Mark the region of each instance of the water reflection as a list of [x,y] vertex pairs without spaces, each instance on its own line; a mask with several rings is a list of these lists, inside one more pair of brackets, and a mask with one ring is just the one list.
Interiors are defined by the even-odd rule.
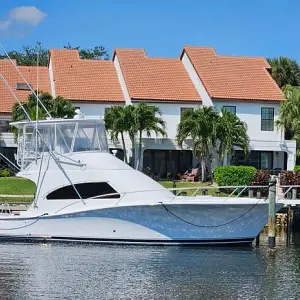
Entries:
[[[262,240],[262,245],[259,249],[243,248],[192,248],[170,247],[132,247],[58,244],[46,245],[0,244],[0,286],[1,290],[0,299],[272,299],[298,299],[300,295],[300,251],[297,245],[287,248],[283,245],[279,246],[275,255],[268,254],[265,236]],[[292,240],[299,241],[299,237],[294,236]]]

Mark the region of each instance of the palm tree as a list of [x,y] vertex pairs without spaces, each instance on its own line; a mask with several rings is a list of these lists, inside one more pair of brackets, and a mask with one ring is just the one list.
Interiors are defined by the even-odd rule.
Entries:
[[[70,101],[63,98],[59,96],[54,99],[49,93],[45,92],[39,92],[39,99],[50,113],[52,117],[57,118],[70,118],[74,117],[75,113],[75,108]],[[38,108],[38,117],[36,112],[37,110],[36,104],[37,100],[34,94],[28,96],[27,102],[22,105],[25,109],[32,120],[39,120],[44,119],[48,116],[45,111],[39,103]],[[23,110],[18,103],[15,103],[12,109],[12,122],[24,120],[27,118]]]
[[288,85],[284,87],[283,91],[287,100],[280,103],[279,115],[276,124],[279,128],[284,129],[289,137],[293,139],[300,140],[300,87],[293,87]]
[[205,106],[195,111],[188,110],[184,111],[177,129],[177,141],[180,146],[186,138],[190,137],[193,141],[193,152],[195,156],[199,157],[201,163],[202,175],[202,181],[206,181],[206,168],[207,160],[209,156],[211,148],[216,146],[217,136],[217,127],[219,116],[216,110],[212,107]]
[[217,127],[218,150],[219,158],[219,164],[223,165],[225,153],[232,154],[234,146],[240,147],[246,155],[248,153],[249,145],[249,138],[247,132],[247,127],[246,123],[242,121],[235,115],[231,112],[224,109],[222,109],[222,113],[218,120]]
[[124,134],[128,131],[129,125],[129,120],[126,112],[127,112],[124,106],[112,106],[112,107],[105,111],[105,115],[104,117],[106,129],[110,132],[111,140],[114,141],[118,141],[119,134],[121,137],[122,145],[124,153],[124,160],[127,164],[127,152],[126,150]]
[[280,57],[278,58],[271,58],[267,59],[267,60],[271,67],[270,73],[271,75],[278,85],[281,88],[288,84],[293,85],[291,86],[296,86],[300,85],[300,68],[298,64],[295,60],[290,59],[286,57]]
[[131,105],[126,105],[124,108],[127,122],[128,126],[126,130],[129,136],[129,138],[131,142],[131,153],[132,151],[131,160],[131,166],[134,167],[136,154],[135,147],[135,145],[136,135],[138,131],[137,124],[137,117],[135,112],[136,108],[135,106]]
[[[140,168],[140,164],[142,152],[142,133],[146,131],[147,137],[151,137],[151,132],[155,132],[156,135],[161,134],[162,136],[166,136],[166,126],[165,122],[161,117],[161,112],[158,107],[153,106],[149,106],[146,102],[139,102],[134,108],[134,120],[135,124],[133,128],[138,136],[138,156],[136,168],[138,169]],[[134,144],[133,147],[134,149]]]

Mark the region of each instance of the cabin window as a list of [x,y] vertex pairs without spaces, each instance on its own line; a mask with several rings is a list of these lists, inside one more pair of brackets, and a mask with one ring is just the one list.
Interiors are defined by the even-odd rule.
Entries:
[[274,131],[274,108],[262,107],[261,110],[261,130],[264,131]]
[[[93,198],[95,199],[120,198],[120,194],[106,182],[93,182],[91,183],[80,183],[74,184],[82,199]],[[46,197],[49,200],[76,199],[80,199],[72,185],[68,185],[60,188],[48,194]],[[113,194],[108,196],[100,197],[107,194]]]
[[223,106],[222,108],[225,110],[230,112],[234,115],[236,115],[236,106]]

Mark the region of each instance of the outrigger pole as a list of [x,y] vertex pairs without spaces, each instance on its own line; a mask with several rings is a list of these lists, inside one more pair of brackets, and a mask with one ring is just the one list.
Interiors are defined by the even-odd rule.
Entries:
[[[23,75],[17,67],[16,65],[10,57],[9,55],[3,46],[0,43],[0,46],[3,50],[5,54],[9,60],[15,68],[30,90],[34,95],[41,106],[45,111],[48,116],[48,117],[52,118],[51,114],[50,113],[45,106],[41,101],[38,96],[38,90],[37,93],[34,91],[32,87],[24,77]],[[31,121],[30,117],[29,120]]]
[[[53,152],[38,129],[37,127],[36,129],[37,133],[48,149],[50,155],[53,159],[58,167],[72,186],[74,190],[84,205],[86,204],[75,186],[63,168]],[[20,71],[17,67],[16,65],[10,57],[4,47],[0,44],[0,46],[3,50],[5,54],[8,58],[21,77],[35,96],[37,100],[45,111],[49,118],[53,118],[52,117],[50,113],[41,101],[38,96],[38,93],[36,93]],[[29,122],[33,122],[32,121],[28,113],[23,106],[21,102],[15,94],[5,78],[1,72],[0,71],[0,76],[17,102],[21,107],[27,118]]]

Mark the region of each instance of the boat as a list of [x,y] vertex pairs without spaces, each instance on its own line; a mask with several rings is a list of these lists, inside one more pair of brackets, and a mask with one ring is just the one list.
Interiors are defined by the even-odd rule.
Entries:
[[[86,118],[78,111],[73,119],[49,119],[38,121],[26,121],[11,123],[18,131],[17,163],[20,167],[20,172],[16,175],[30,180],[36,184],[36,194],[30,207],[19,215],[5,214],[0,215],[0,241],[45,242],[57,241],[66,242],[153,245],[224,245],[232,244],[249,245],[259,233],[267,222],[268,212],[268,200],[243,197],[185,196],[176,195],[140,171],[134,169],[109,152],[104,120]],[[282,204],[277,203],[275,209],[280,210]]]

